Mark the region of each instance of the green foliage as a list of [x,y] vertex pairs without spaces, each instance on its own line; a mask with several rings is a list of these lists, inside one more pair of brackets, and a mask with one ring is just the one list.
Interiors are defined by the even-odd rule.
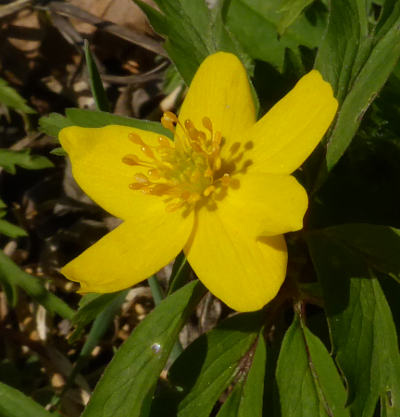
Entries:
[[34,155],[31,155],[29,150],[17,151],[10,150],[6,149],[0,149],[0,166],[4,168],[8,173],[15,174],[17,166],[27,169],[34,170],[40,169],[49,168],[53,167],[53,164],[46,157]]
[[42,282],[37,278],[23,271],[9,258],[0,250],[0,282],[4,287],[10,303],[11,305],[15,305],[17,300],[17,288],[21,288],[23,290],[40,304],[42,304],[49,312],[57,314],[64,318],[70,319],[73,317],[74,311],[63,301],[45,288]]
[[31,113],[36,113],[33,109],[26,104],[26,100],[22,97],[11,87],[8,84],[4,79],[0,78],[0,104],[19,112],[28,114]]
[[[355,225],[348,227],[342,225],[336,234],[335,228],[315,232],[309,236],[308,241],[314,265],[323,289],[325,306],[330,328],[335,356],[339,366],[343,372],[348,384],[349,390],[348,402],[353,414],[359,416],[372,417],[379,397],[381,400],[383,415],[397,416],[400,412],[400,360],[397,337],[391,312],[372,266],[369,262],[368,257],[379,258],[380,249],[376,252],[371,245],[366,244],[367,251],[359,255],[359,249],[341,243],[335,236],[345,237],[346,241],[356,243],[358,238],[353,235]],[[370,240],[375,239],[379,242],[382,230],[378,228],[378,233],[371,235]]]
[[258,416],[262,416],[263,402],[263,396],[264,380],[266,356],[267,354],[265,341],[262,334],[258,338],[257,344],[252,363],[247,375],[242,377],[240,381],[236,383],[235,387],[230,395],[219,411],[217,417],[235,417]]
[[85,45],[85,51],[86,63],[89,75],[89,79],[91,87],[92,94],[96,104],[98,110],[106,112],[110,112],[110,108],[106,93],[103,86],[100,75],[93,57],[90,51],[89,44],[86,40]]
[[278,361],[276,377],[279,391],[282,417],[321,416],[328,417],[332,416],[343,417],[350,417],[349,410],[345,408],[346,402],[346,392],[342,381],[331,357],[322,342],[308,330],[300,318],[296,317],[284,338]]
[[48,412],[42,407],[34,401],[27,397],[19,391],[7,385],[0,382],[0,417],[60,417],[59,413],[52,413]]
[[[279,36],[278,29],[282,23],[281,19],[285,19],[287,15],[281,13],[288,4],[283,0],[237,0],[230,2],[226,17],[226,23],[229,29],[241,43],[243,47],[253,59],[258,59],[270,63],[281,72],[284,68],[286,50],[290,49],[294,54],[299,55],[299,46],[302,45],[311,48],[318,46],[322,38],[326,20],[326,14],[324,11],[316,10],[311,23],[305,15],[300,16],[298,20],[286,30],[284,35]],[[287,27],[289,22],[286,22]]]
[[251,64],[247,55],[241,48],[239,44],[226,27],[223,18],[223,4],[221,0],[212,14],[210,12],[204,0],[194,2],[190,0],[156,0],[155,2],[160,9],[161,13],[140,0],[135,1],[146,14],[155,30],[167,38],[165,47],[169,55],[185,82],[189,84],[200,63],[209,55],[219,50],[232,52],[239,56],[248,69],[251,69]]
[[340,111],[331,133],[327,139],[326,161],[322,169],[330,171],[336,164],[351,142],[359,126],[364,114],[389,77],[400,57],[400,33],[398,29],[400,22],[400,3],[395,6],[385,24],[377,32],[375,27],[370,28],[365,2],[361,0],[339,0],[332,3],[331,14],[327,34],[319,49],[315,64],[325,78],[330,82],[341,105]]
[[43,117],[39,120],[40,130],[51,136],[57,137],[59,132],[62,128],[70,126],[91,127],[103,127],[107,125],[114,124],[133,127],[140,129],[153,131],[168,136],[172,135],[168,130],[164,129],[160,123],[151,121],[147,121],[120,116],[101,111],[94,111],[74,108],[66,109],[66,117],[56,113],[51,113],[48,117]]
[[[306,231],[288,235],[289,259],[287,280],[275,300],[259,312],[231,315],[223,306],[221,316],[223,320],[179,352],[179,333],[185,324],[202,320],[205,308],[199,303],[206,290],[197,282],[190,282],[194,275],[183,252],[175,259],[163,302],[158,280],[153,276],[149,286],[158,291],[154,309],[136,328],[125,343],[117,350],[96,387],[82,417],[250,417],[400,417],[400,358],[397,331],[400,327],[400,131],[400,2],[393,0],[218,0],[211,6],[204,0],[155,0],[158,10],[137,0],[156,31],[165,38],[164,46],[172,63],[164,80],[165,92],[169,93],[177,86],[190,83],[199,65],[208,55],[220,50],[232,52],[239,56],[253,80],[264,107],[268,107],[287,92],[302,74],[314,67],[329,81],[340,106],[336,119],[317,151],[296,175],[307,185],[310,203],[305,223]],[[87,330],[85,342],[77,351],[75,364],[66,384],[65,391],[70,388],[93,350],[103,340],[128,292],[84,295],[77,313],[45,288],[40,280],[21,270],[0,251],[0,281],[11,305],[16,306],[18,290],[22,290],[48,310],[70,320],[76,326],[69,343],[77,343]],[[97,127],[116,124],[172,135],[159,123],[128,118],[108,113],[110,106],[93,56],[86,42],[85,51],[91,89],[98,111],[68,108],[64,116],[54,113],[40,119],[41,131],[56,138],[61,129],[68,126]],[[0,414],[8,417],[52,415],[14,389],[0,383]],[[17,166],[29,169],[49,168],[51,164],[46,158],[0,149],[0,167],[14,174]],[[26,114],[31,110],[17,93],[0,80],[0,103]],[[0,232],[12,238],[26,235],[24,231],[4,220],[5,205],[0,199]],[[61,147],[52,152],[63,157]]]
[[136,329],[114,357],[97,387],[82,417],[102,416],[119,417],[131,417],[148,415],[151,400],[159,374],[163,368],[173,347],[179,332],[193,309],[204,294],[204,288],[198,283],[192,282],[163,301]]
[[241,371],[242,360],[254,343],[262,325],[263,312],[241,314],[227,320],[213,330],[197,339],[193,344],[188,347],[174,363],[169,373],[169,381],[181,391],[182,398],[177,407],[177,417],[195,416],[199,417],[208,416],[221,394]]

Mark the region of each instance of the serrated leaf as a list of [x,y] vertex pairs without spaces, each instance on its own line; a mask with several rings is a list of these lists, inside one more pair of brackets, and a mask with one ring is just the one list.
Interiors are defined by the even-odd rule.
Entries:
[[0,149],[0,166],[4,168],[8,173],[15,174],[16,170],[16,166],[31,170],[43,169],[53,167],[53,163],[44,156],[32,155],[30,154],[30,150],[14,151],[6,149]]
[[33,400],[26,396],[21,392],[7,385],[0,382],[0,417],[60,417],[59,413],[51,413],[47,411],[41,406]]
[[240,314],[226,320],[217,327],[206,334],[201,336],[186,349],[173,364],[169,373],[169,380],[182,391],[182,398],[177,407],[177,417],[208,417],[218,398],[234,379],[236,374],[240,372],[242,359],[253,345],[262,326],[262,320],[264,312]]
[[281,15],[278,25],[278,31],[281,36],[285,31],[300,15],[305,8],[311,4],[315,0],[283,0],[280,11]]
[[150,401],[160,374],[176,341],[179,332],[187,319],[203,295],[205,290],[199,282],[191,282],[164,300],[141,322],[115,355],[97,386],[88,405],[81,417],[145,417],[149,414]]
[[372,417],[379,397],[381,398],[388,416],[400,416],[400,359],[396,332],[391,312],[379,283],[373,272],[360,254],[356,251],[331,238],[328,233],[322,231],[311,233],[307,239],[314,265],[323,290],[325,305],[336,359],[347,381],[349,392],[348,402],[353,416]]
[[9,108],[11,108],[14,110],[19,111],[23,113],[35,113],[35,110],[34,110],[26,104],[26,100],[18,94],[16,90],[9,86],[8,84],[4,79],[0,78],[0,104],[2,104]]
[[238,43],[226,28],[221,13],[211,14],[204,0],[195,1],[189,0],[156,0],[155,2],[160,9],[161,13],[152,8],[141,1],[136,1],[146,14],[155,30],[167,38],[165,48],[185,82],[189,85],[198,67],[207,56],[220,50],[231,52],[239,56],[251,72],[251,62]]
[[288,48],[298,55],[298,47],[301,45],[313,48],[319,45],[321,41],[326,23],[326,13],[316,13],[314,22],[309,22],[305,16],[301,16],[289,27],[284,35],[279,38],[278,31],[278,27],[281,16],[280,11],[284,4],[284,0],[237,0],[230,2],[228,10],[226,23],[228,28],[243,46],[246,52],[254,59],[258,59],[269,63],[275,67],[280,71],[283,71],[285,54],[285,50]]
[[276,375],[280,399],[282,417],[301,417],[306,416],[333,417],[350,417],[349,409],[345,409],[346,399],[346,392],[344,386],[332,359],[322,342],[305,327],[296,316],[285,335],[278,361]]
[[39,119],[39,130],[52,137],[57,137],[59,132],[62,128],[70,126],[71,122],[65,117],[60,114],[56,113],[51,113],[47,116],[44,116]]

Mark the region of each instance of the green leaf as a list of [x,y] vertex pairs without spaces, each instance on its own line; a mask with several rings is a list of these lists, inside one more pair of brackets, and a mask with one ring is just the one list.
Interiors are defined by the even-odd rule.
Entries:
[[242,367],[245,363],[240,360],[248,353],[255,341],[262,325],[264,311],[253,313],[239,314],[222,322],[218,327],[201,336],[186,349],[173,364],[169,373],[169,379],[182,393],[183,398],[177,406],[177,417],[208,417],[218,398],[234,379],[237,374],[243,372]]
[[265,341],[261,332],[259,337],[250,369],[247,375],[243,375],[226,401],[221,408],[217,416],[218,417],[237,417],[260,416],[262,415],[263,403],[263,394],[266,359],[267,354]]
[[47,290],[41,282],[41,280],[23,271],[8,257],[0,250],[0,282],[8,287],[14,288],[16,285],[22,289],[30,296],[49,311],[57,314],[66,319],[72,319],[74,312],[65,302]]
[[282,5],[280,10],[281,14],[281,17],[278,24],[278,31],[281,36],[285,31],[301,14],[305,8],[311,4],[315,0],[283,0]]
[[115,300],[121,297],[121,294],[125,294],[125,291],[118,292],[105,294],[88,294],[82,297],[79,309],[71,320],[77,326],[74,332],[69,339],[70,343],[74,343],[80,336],[85,326],[92,322],[103,311],[109,306],[115,302]]
[[332,359],[322,342],[301,323],[298,317],[296,317],[285,335],[278,361],[276,375],[280,399],[282,417],[318,416],[323,417],[350,417],[349,410],[345,409],[346,399],[346,392],[340,377]]
[[86,61],[91,89],[92,94],[98,110],[108,112],[110,111],[110,107],[106,93],[104,89],[102,81],[98,70],[95,62],[91,53],[88,41],[85,39],[84,48]]
[[16,169],[16,165],[26,169],[34,170],[47,168],[54,167],[53,163],[43,156],[30,155],[30,150],[14,151],[6,149],[0,149],[0,166],[4,168],[8,172],[15,175]]
[[168,295],[174,292],[181,287],[186,284],[190,277],[191,268],[183,252],[181,252],[176,258],[174,262],[169,282]]
[[165,48],[185,82],[189,85],[197,69],[203,60],[209,55],[220,50],[234,53],[240,57],[248,70],[251,70],[251,64],[248,56],[244,53],[239,44],[225,26],[220,8],[214,13],[210,13],[205,1],[201,0],[194,2],[190,0],[154,0],[161,12],[157,11],[142,1],[136,1],[146,14],[155,30],[162,35],[167,37]]
[[60,130],[65,127],[71,126],[71,122],[65,117],[60,114],[56,113],[51,113],[47,116],[44,116],[39,119],[39,127],[40,131],[48,135],[53,137],[57,137]]
[[325,229],[324,232],[329,238],[336,241],[354,251],[361,257],[369,267],[376,270],[394,277],[400,282],[400,230],[387,226],[364,224],[346,224]]
[[227,399],[222,406],[220,410],[217,415],[217,417],[238,417],[238,411],[240,407],[242,397],[242,393],[244,381],[239,381],[234,387],[231,393]]
[[379,283],[373,272],[359,252],[345,246],[341,242],[331,238],[329,228],[327,232],[322,231],[309,234],[308,242],[313,262],[324,293],[324,301],[331,333],[334,352],[337,362],[347,381],[349,392],[348,402],[353,416],[373,417],[378,397],[380,397],[387,416],[400,416],[400,359],[396,332],[391,312]]
[[146,417],[149,412],[149,401],[152,396],[158,379],[181,329],[187,319],[203,295],[205,290],[199,282],[192,282],[161,302],[136,328],[132,334],[121,347],[114,357],[97,386],[89,403],[81,417]]
[[171,132],[164,128],[160,123],[151,121],[142,120],[115,115],[107,112],[86,110],[82,109],[70,108],[66,110],[66,117],[60,115],[56,113],[52,113],[47,117],[42,117],[39,122],[42,131],[52,136],[57,137],[61,129],[69,126],[92,127],[103,127],[112,124],[128,126],[144,130],[156,132],[171,138]]
[[0,233],[12,238],[22,237],[27,235],[26,231],[19,227],[3,219],[0,219]]
[[59,413],[51,413],[47,411],[41,406],[33,400],[26,396],[21,392],[7,385],[0,382],[0,417],[60,417]]
[[400,32],[398,28],[400,21],[400,3],[393,11],[393,19],[389,19],[392,26],[381,36],[373,37],[373,31],[369,34],[365,0],[339,0],[332,2],[330,20],[327,35],[319,50],[315,66],[322,74],[326,80],[330,82],[341,105],[336,122],[327,140],[326,162],[320,175],[324,175],[324,169],[328,172],[333,168],[350,144],[359,126],[364,114],[375,98],[393,70],[400,56]]
[[371,44],[368,34],[368,26],[366,4],[365,0],[337,0],[330,3],[330,7],[329,22],[327,32],[318,50],[315,64],[315,68],[319,70],[326,81],[330,83],[339,102],[342,103],[356,74],[355,71],[355,62],[365,55],[364,50],[370,48]]
[[0,78],[0,103],[14,110],[19,111],[23,113],[35,113],[35,110],[34,110],[26,104],[26,100],[19,95],[13,88],[9,87],[7,82],[4,79]]
[[63,157],[66,156],[67,156],[67,152],[61,147],[58,147],[56,148],[51,151],[50,150],[50,154]]
[[278,32],[278,28],[281,16],[280,9],[285,5],[285,0],[236,0],[230,2],[227,13],[226,22],[228,28],[243,46],[245,51],[254,59],[258,59],[269,63],[282,72],[284,67],[285,53],[287,47],[296,54],[300,54],[298,50],[299,45],[303,45],[309,48],[315,48],[321,41],[326,23],[326,14],[319,12],[315,14],[315,21],[311,23],[305,16],[301,16],[289,27],[284,35],[279,38]]

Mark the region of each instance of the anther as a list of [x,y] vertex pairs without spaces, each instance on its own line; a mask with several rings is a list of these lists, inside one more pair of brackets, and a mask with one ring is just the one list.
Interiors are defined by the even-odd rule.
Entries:
[[182,200],[181,202],[175,203],[171,203],[166,206],[166,211],[168,212],[172,212],[182,207],[185,204]]
[[174,133],[175,131],[175,124],[178,123],[178,119],[176,115],[173,113],[169,111],[163,113],[163,117],[161,119],[162,126]]
[[122,158],[122,162],[128,165],[132,166],[136,165],[140,165],[140,160],[137,156],[132,154],[128,154]]
[[222,162],[220,157],[218,155],[214,161],[214,165],[213,163],[214,169],[214,170],[218,171],[221,167]]
[[135,133],[130,133],[129,132],[128,137],[133,143],[140,145],[145,145],[143,141],[139,135]]
[[149,183],[149,180],[146,175],[145,175],[141,173],[136,173],[135,175],[135,179],[138,183],[147,184]]
[[178,122],[178,118],[177,117],[173,112],[167,111],[163,113],[163,118],[170,121],[174,123],[176,123]]
[[207,197],[216,189],[214,185],[212,185],[208,186],[203,192],[203,194],[206,198]]
[[154,169],[149,169],[148,172],[149,177],[153,180],[157,180],[160,179],[161,175],[159,171],[160,170]]
[[212,124],[211,120],[207,117],[203,117],[202,122],[203,126],[209,131],[212,133],[213,129],[212,128]]
[[170,140],[162,136],[159,136],[158,139],[159,144],[164,147],[171,147]]
[[144,145],[141,147],[141,151],[147,156],[153,159],[155,158],[153,153],[149,146],[145,145]]
[[223,173],[225,174],[221,177],[221,181],[222,185],[226,187],[229,186],[230,182],[231,182],[231,178],[229,174],[227,173]]

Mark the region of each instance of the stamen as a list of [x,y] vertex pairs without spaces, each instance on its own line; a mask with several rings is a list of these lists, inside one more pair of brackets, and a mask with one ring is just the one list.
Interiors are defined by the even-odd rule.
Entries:
[[212,134],[213,131],[212,124],[211,120],[207,117],[203,117],[202,122],[203,126]]
[[155,169],[149,169],[148,172],[149,177],[153,180],[157,180],[160,179],[161,175],[159,170]]
[[122,158],[122,162],[126,164],[131,166],[140,165],[140,160],[137,156],[132,154],[128,154]]
[[227,173],[223,173],[225,174],[221,177],[221,181],[222,185],[226,187],[229,186],[230,182],[231,182],[231,178],[229,174]]
[[139,135],[135,133],[129,133],[128,136],[129,139],[134,143],[138,145],[145,145],[145,144]]
[[221,168],[222,162],[220,157],[218,155],[214,161],[214,170],[217,171]]
[[207,197],[214,191],[215,191],[216,187],[213,185],[208,186],[203,192],[203,194],[206,198]]
[[169,111],[167,111],[163,113],[163,117],[161,119],[162,126],[169,130],[173,133],[175,132],[175,124],[178,123],[178,119],[177,116],[173,113]]
[[145,175],[141,173],[136,173],[135,176],[135,180],[139,183],[145,184],[149,183],[149,180],[146,175]]
[[166,138],[162,136],[159,136],[158,139],[159,144],[163,147],[171,148],[169,147],[171,147],[170,140],[169,140]]
[[154,153],[152,151],[149,146],[145,145],[141,147],[141,151],[147,156],[153,159],[155,159]]
[[[232,163],[237,163],[243,156],[243,151],[239,152],[240,144],[230,148],[231,154],[228,161],[222,160],[220,151],[224,144],[224,139],[220,131],[214,131],[212,122],[207,116],[201,119],[202,127],[198,130],[192,120],[188,119],[181,123],[174,113],[166,111],[161,118],[162,125],[173,132],[175,136],[175,142],[163,136],[158,136],[155,144],[147,143],[136,133],[130,132],[129,137],[130,141],[139,146],[140,152],[146,156],[141,158],[141,154],[127,154],[122,158],[122,162],[130,166],[139,166],[147,170],[134,173],[134,182],[128,186],[133,190],[140,191],[145,194],[162,197],[169,212],[177,210],[183,207],[190,211],[199,200],[208,199],[215,192],[220,191],[222,187],[233,186],[234,178],[231,177],[231,171],[238,172],[236,168],[232,168]],[[222,173],[222,167],[229,167],[229,172]],[[179,130],[175,131],[178,124]]]

